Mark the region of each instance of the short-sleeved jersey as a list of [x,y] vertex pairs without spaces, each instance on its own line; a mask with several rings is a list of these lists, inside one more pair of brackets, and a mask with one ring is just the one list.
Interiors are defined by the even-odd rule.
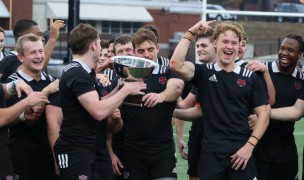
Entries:
[[254,108],[267,104],[267,93],[255,73],[237,65],[232,72],[227,72],[223,70],[216,64],[202,65],[195,65],[195,73],[193,78],[191,81],[197,88],[197,90],[199,101],[202,107],[203,115],[203,141],[202,150],[206,152],[223,153],[233,153],[245,144],[251,134],[247,119]]
[[61,107],[60,101],[60,97],[59,92],[57,92],[55,93],[50,95],[48,99],[49,99],[50,102],[49,105],[60,107]]
[[96,132],[97,121],[93,118],[81,104],[78,99],[79,96],[84,94],[88,92],[95,91],[99,94],[99,98],[102,97],[100,89],[100,85],[96,79],[95,72],[88,73],[92,71],[84,64],[79,61],[74,60],[67,65],[63,71],[60,81],[59,85],[60,93],[60,99],[63,115],[63,119],[61,127],[60,134],[59,138],[66,142],[64,145],[69,145],[95,148]]
[[0,74],[2,74],[1,78],[1,82],[5,82],[10,75],[16,72],[17,68],[21,65],[21,62],[20,62],[15,54],[12,53],[5,57],[4,57],[0,63]]
[[[275,97],[275,102],[272,106],[272,108],[277,108],[289,106],[295,105],[294,104],[304,89],[304,83],[303,79],[304,79],[303,73],[300,72],[295,69],[291,75],[285,75],[280,72],[276,61],[268,62],[267,64],[272,81],[276,92]],[[294,130],[294,122],[284,122],[270,119],[269,125],[262,139],[262,141],[269,143],[275,143],[275,144],[279,143],[283,144],[294,143],[294,138],[293,134]]]
[[110,81],[112,81],[114,77],[118,76],[117,75],[116,72],[112,69],[109,68],[105,70],[101,73],[107,75],[108,75]]
[[[125,144],[134,148],[138,147],[152,149],[157,150],[160,148],[168,148],[168,146],[172,146],[173,140],[171,121],[172,116],[175,106],[176,102],[165,102],[157,104],[154,108],[148,108],[144,106],[140,107],[135,106],[123,105],[121,109],[121,114],[124,121],[125,131]],[[170,71],[169,67],[163,66],[157,66],[149,78],[143,81],[147,84],[147,88],[145,91],[146,94],[151,93],[161,93],[166,89],[167,81],[173,78],[177,77]]]
[[[10,137],[13,138],[19,138],[35,140],[37,142],[41,142],[45,144],[46,145],[48,145],[47,131],[46,116],[44,111],[39,120],[32,125],[30,126],[24,123],[19,123],[15,125],[13,125],[10,129]],[[19,70],[18,72],[14,73],[8,77],[7,82],[13,81],[14,80],[21,79],[29,85],[33,90],[34,91],[41,91],[53,81],[56,79],[44,72],[41,72],[41,80],[37,81],[28,75],[23,72],[24,71]],[[10,106],[16,103],[26,97],[26,95],[22,94],[21,98],[14,96],[7,101],[7,105]]]

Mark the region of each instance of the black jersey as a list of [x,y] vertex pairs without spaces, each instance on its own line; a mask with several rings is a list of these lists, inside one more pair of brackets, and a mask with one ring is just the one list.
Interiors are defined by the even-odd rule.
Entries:
[[60,100],[59,92],[57,92],[55,93],[50,95],[48,99],[49,99],[50,103],[50,105],[57,106],[57,107],[61,107]]
[[63,119],[61,127],[60,134],[59,138],[68,143],[67,146],[70,145],[95,148],[96,132],[97,121],[93,118],[81,104],[77,97],[88,92],[94,91],[98,92],[100,98],[102,97],[100,89],[100,85],[94,76],[96,72],[88,73],[92,71],[84,64],[79,61],[71,61],[65,68],[62,74],[59,85],[60,91],[60,97],[61,105],[63,113]]
[[[134,149],[136,145],[138,147],[153,148],[163,148],[172,145],[173,141],[172,129],[171,122],[173,111],[175,107],[176,102],[166,102],[158,104],[152,108],[123,105],[121,109],[121,114],[124,121],[125,131],[125,144],[132,146]],[[166,89],[167,81],[172,78],[177,77],[171,73],[169,67],[163,66],[158,66],[154,70],[150,77],[143,81],[147,84],[147,88],[145,91],[146,94],[151,93],[161,93]]]
[[2,74],[1,78],[1,82],[5,82],[10,75],[16,72],[17,68],[21,65],[21,63],[18,59],[17,55],[16,55],[12,53],[5,57],[4,57],[0,63],[0,74]]
[[108,75],[110,81],[112,81],[114,77],[118,76],[117,75],[116,72],[112,69],[109,68],[105,70],[101,73],[107,75]]
[[[19,123],[15,125],[10,128],[10,137],[15,138],[28,138],[37,142],[43,143],[46,145],[48,145],[47,131],[47,127],[45,111],[43,113],[37,122],[30,126],[24,123]],[[33,90],[34,91],[41,91],[53,81],[56,79],[44,72],[41,72],[41,80],[37,81],[28,75],[23,72],[24,71],[19,70],[18,72],[14,73],[8,77],[7,82],[10,82],[14,80],[21,79],[29,85]],[[16,103],[26,97],[26,95],[22,94],[21,98],[14,96],[7,101],[7,105],[10,106]]]
[[170,60],[167,58],[160,56],[158,56],[158,60],[157,63],[162,66],[169,66],[170,64]]
[[[291,75],[285,75],[280,72],[276,61],[267,63],[269,71],[276,92],[275,101],[271,108],[277,108],[289,106],[295,105],[294,104],[300,95],[304,88],[303,74],[295,69]],[[268,143],[284,143],[282,144],[290,143],[294,143],[294,137],[293,135],[295,122],[284,122],[270,119],[269,125],[262,139],[264,141]]]
[[[8,139],[8,128],[6,127],[0,127],[0,144],[3,143],[7,143]],[[2,84],[0,83],[0,108],[6,108],[6,105],[5,92],[4,92]],[[1,145],[0,148],[1,150]]]
[[246,143],[251,134],[247,119],[251,113],[253,108],[267,104],[267,95],[256,74],[237,65],[232,72],[227,72],[223,70],[216,64],[204,65],[195,65],[195,73],[192,82],[197,88],[199,101],[202,107],[203,115],[203,141],[202,150],[206,152],[223,153],[234,153]]
[[303,100],[304,102],[304,91],[302,91],[301,94],[298,99]]

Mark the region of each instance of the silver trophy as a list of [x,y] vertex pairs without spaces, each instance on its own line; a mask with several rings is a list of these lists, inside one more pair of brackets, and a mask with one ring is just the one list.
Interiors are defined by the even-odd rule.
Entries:
[[[127,81],[143,81],[143,80],[148,78],[152,73],[157,64],[156,62],[143,58],[132,56],[115,56],[111,58],[113,62],[115,72]],[[123,103],[125,104],[137,106],[142,106],[142,95],[130,95],[125,98],[125,99]]]

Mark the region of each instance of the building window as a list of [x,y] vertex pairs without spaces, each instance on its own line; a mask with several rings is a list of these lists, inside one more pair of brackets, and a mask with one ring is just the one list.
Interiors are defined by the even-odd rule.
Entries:
[[131,34],[135,33],[143,24],[144,23],[136,22],[128,22],[110,21],[102,21],[101,26],[102,24],[101,31],[102,33],[111,34],[120,34],[124,33]]
[[122,33],[131,33],[132,32],[131,29],[131,23],[129,22],[122,22]]

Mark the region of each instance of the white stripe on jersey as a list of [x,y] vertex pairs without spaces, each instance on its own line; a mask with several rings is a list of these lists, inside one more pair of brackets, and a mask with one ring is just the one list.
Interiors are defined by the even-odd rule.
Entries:
[[65,72],[74,67],[80,67],[81,65],[77,63],[72,63],[68,64],[64,69],[64,73]]
[[158,59],[158,64],[165,66],[169,66],[169,64],[170,60],[161,56],[159,56]]
[[243,74],[243,76],[248,77],[250,77],[252,73],[253,72],[247,69],[244,69]]

